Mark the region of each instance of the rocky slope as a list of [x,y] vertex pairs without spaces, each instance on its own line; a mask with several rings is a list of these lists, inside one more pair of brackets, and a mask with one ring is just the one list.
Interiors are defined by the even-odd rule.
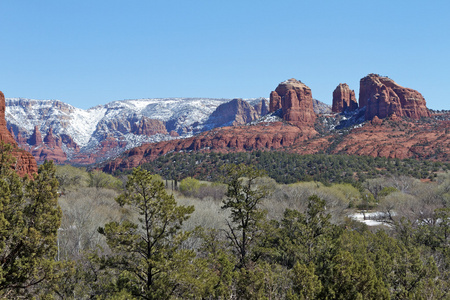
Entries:
[[264,149],[271,150],[284,149],[298,142],[305,141],[318,134],[312,127],[300,127],[284,122],[279,121],[270,123],[262,122],[256,124],[241,126],[217,128],[200,134],[194,137],[149,144],[146,144],[125,152],[121,156],[105,165],[104,171],[112,172],[118,169],[127,169],[135,167],[152,160],[161,155],[171,152],[187,152],[196,151],[209,152],[213,151],[218,152],[237,152],[250,151]]
[[303,128],[282,121],[234,127],[225,127],[206,132],[198,136],[186,139],[146,144],[128,151],[115,160],[107,163],[104,167],[104,171],[112,172],[118,169],[128,169],[152,160],[161,155],[171,152],[241,152],[257,150],[263,150],[272,151],[276,150],[304,154],[326,153],[363,155],[377,157],[426,159],[450,162],[450,112],[444,120],[435,116],[419,121],[402,119],[395,116],[383,119],[375,117],[371,121],[348,128],[337,130],[331,130],[327,133],[321,135],[313,130],[307,131]]
[[229,103],[230,99],[182,98],[168,98],[166,99],[146,99],[117,101],[85,110],[80,109],[59,101],[55,100],[6,99],[6,116],[8,128],[13,133],[21,148],[31,152],[39,162],[51,159],[58,163],[65,163],[90,164],[114,157],[126,150],[140,145],[144,143],[168,140],[178,137],[186,138],[206,130],[232,124],[243,124],[267,113],[269,108],[267,102],[264,98],[235,101],[214,114],[219,118],[211,118],[212,114],[223,104]]
[[7,128],[7,125],[5,117],[5,99],[4,95],[0,90],[0,142],[13,145],[13,155],[16,159],[16,163],[14,167],[18,174],[22,176],[27,175],[31,175],[37,172],[37,165],[35,160],[33,156],[29,153],[19,148],[11,133]]
[[213,128],[225,126],[234,126],[243,125],[251,122],[267,114],[268,112],[268,105],[267,100],[263,99],[253,106],[248,102],[241,99],[234,99],[229,102],[219,105],[215,111],[210,115],[208,119],[205,123],[205,128]]

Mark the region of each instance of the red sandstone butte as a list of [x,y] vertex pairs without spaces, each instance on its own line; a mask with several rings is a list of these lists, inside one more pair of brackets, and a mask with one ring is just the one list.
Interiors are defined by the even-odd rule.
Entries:
[[12,134],[7,128],[5,116],[5,99],[4,95],[0,90],[0,141],[9,144],[13,145],[13,150],[12,154],[16,159],[16,163],[14,167],[16,171],[20,176],[36,174],[38,169],[36,161],[33,156],[29,153],[19,148]]
[[358,104],[356,99],[354,90],[351,90],[346,83],[340,83],[333,92],[332,112],[339,113],[347,110],[352,112],[358,108]]
[[426,102],[423,96],[418,91],[400,86],[394,81],[387,77],[380,76],[376,74],[370,74],[360,80],[359,107],[366,107],[365,116],[367,120],[371,120],[376,116],[382,119],[394,114],[398,117],[406,117],[417,120],[423,117],[430,117],[431,115],[426,106]]
[[316,115],[313,108],[313,101],[311,89],[300,81],[293,79],[289,79],[279,84],[277,88],[270,95],[270,111],[273,112],[281,105],[283,119],[297,126],[307,126],[311,127],[315,125]]

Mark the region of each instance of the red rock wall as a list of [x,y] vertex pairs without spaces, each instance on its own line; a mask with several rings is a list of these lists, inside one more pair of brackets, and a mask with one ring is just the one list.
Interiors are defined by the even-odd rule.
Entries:
[[345,111],[345,110],[352,111],[356,110],[358,107],[358,103],[357,103],[354,90],[351,90],[348,85],[344,83],[344,84],[340,83],[333,92],[333,94],[332,111],[338,113]]
[[366,111],[365,116],[367,120],[370,120],[377,116],[382,119],[394,114],[398,117],[407,117],[413,119],[419,119],[422,117],[429,117],[430,113],[426,106],[426,102],[422,95],[417,91],[409,88],[405,88],[399,85],[391,79],[374,74],[369,74],[369,75],[361,79],[360,84],[359,107],[366,107]]
[[290,79],[281,83],[280,83],[276,89],[270,95],[271,102],[270,103],[270,112],[274,111],[275,108],[279,107],[279,103],[281,99],[282,116],[284,120],[289,121],[298,126],[313,126],[316,119],[316,115],[313,108],[313,100],[311,90],[310,88],[301,82],[295,79]]
[[36,161],[33,156],[29,153],[23,150],[18,148],[17,144],[12,134],[7,128],[5,117],[5,99],[4,95],[0,90],[0,141],[8,144],[12,144],[14,148],[12,154],[16,159],[16,163],[14,168],[18,174],[22,176],[27,175],[31,175],[38,172],[38,170]]
[[297,126],[275,122],[276,123],[261,124],[249,126],[224,127],[214,129],[191,138],[174,140],[142,145],[142,146],[129,150],[113,161],[107,163],[103,170],[107,172],[113,172],[118,169],[129,169],[155,159],[159,156],[171,152],[189,151],[216,152],[241,152],[262,149],[279,149],[287,147],[299,142],[309,139],[317,134],[315,130],[309,127],[301,128]]
[[5,103],[5,99],[4,95],[0,90],[0,141],[2,141],[6,143],[11,144],[17,145],[11,133],[7,128],[7,126],[5,116],[5,112],[6,108]]

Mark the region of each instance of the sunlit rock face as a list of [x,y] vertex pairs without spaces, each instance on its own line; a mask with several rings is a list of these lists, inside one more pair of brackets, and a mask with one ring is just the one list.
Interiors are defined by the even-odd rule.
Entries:
[[4,143],[13,145],[13,155],[16,159],[15,165],[13,166],[17,173],[22,176],[27,175],[31,175],[37,172],[37,164],[33,156],[29,153],[23,150],[19,149],[14,137],[11,133],[7,128],[5,117],[5,110],[6,110],[4,94],[0,90],[0,141]]
[[398,117],[407,117],[413,119],[419,119],[422,117],[429,117],[430,113],[426,106],[426,102],[423,96],[418,91],[408,88],[402,87],[390,78],[380,76],[376,74],[370,74],[360,80],[359,107],[366,107],[365,116],[367,120],[371,120],[376,116],[381,119],[385,118],[394,114]]
[[316,115],[314,111],[311,89],[302,82],[295,79],[289,79],[279,84],[275,90],[270,95],[270,111],[272,112],[282,108],[282,118],[298,126],[313,126],[316,119]]
[[333,112],[338,113],[345,111],[353,111],[358,108],[358,104],[356,99],[354,90],[351,90],[346,83],[340,83],[333,92],[333,96],[332,109]]

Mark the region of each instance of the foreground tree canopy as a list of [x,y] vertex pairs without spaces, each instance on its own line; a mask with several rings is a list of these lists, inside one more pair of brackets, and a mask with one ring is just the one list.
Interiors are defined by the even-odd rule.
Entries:
[[[423,183],[410,177],[376,178],[357,184],[339,184],[329,185],[313,182],[279,185],[262,170],[242,164],[226,164],[218,171],[222,182],[214,184],[191,178],[180,183],[180,192],[165,190],[177,185],[138,167],[120,180],[97,171],[87,171],[65,166],[56,168],[50,163],[44,163],[32,180],[18,177],[12,170],[8,147],[3,146],[0,159],[0,298],[73,299],[450,299],[450,221],[450,174],[442,174],[431,183]],[[387,226],[372,229],[345,216],[354,208],[361,209],[375,208],[380,211]],[[60,203],[64,214],[57,205],[58,180],[62,183]]]
[[113,253],[105,263],[109,267],[120,271],[119,279],[116,283],[118,290],[125,289],[134,296],[146,299],[169,299],[174,293],[178,285],[177,278],[182,275],[194,255],[193,251],[180,249],[180,244],[189,237],[187,232],[181,232],[181,226],[193,211],[193,207],[178,206],[173,196],[168,194],[165,190],[164,185],[159,176],[151,175],[147,170],[135,169],[129,178],[124,192],[116,200],[121,205],[129,205],[131,209],[137,211],[138,217],[136,221],[126,220],[120,223],[114,222],[106,224],[104,228],[100,228],[100,233],[105,235],[108,245]]
[[57,203],[58,191],[58,182],[55,177],[55,168],[51,162],[46,162],[39,167],[39,172],[32,179],[19,177],[11,167],[14,162],[9,145],[1,144],[0,149],[0,295],[5,298],[28,297],[32,294],[39,294],[39,290],[35,286],[49,283],[56,278],[55,269],[58,265],[55,260],[57,253],[57,234],[61,218],[61,211]]

